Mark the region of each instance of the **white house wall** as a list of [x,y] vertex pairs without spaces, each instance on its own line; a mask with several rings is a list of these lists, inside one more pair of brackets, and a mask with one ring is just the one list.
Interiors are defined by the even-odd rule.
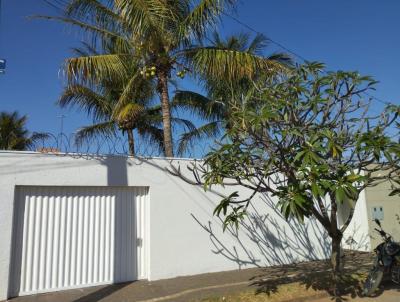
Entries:
[[[222,222],[211,214],[220,197],[212,193],[204,193],[202,188],[193,186],[165,172],[162,168],[170,165],[170,161],[163,159],[154,159],[148,160],[114,156],[102,157],[54,155],[24,152],[0,152],[0,243],[0,300],[5,299],[10,292],[9,285],[13,217],[16,186],[74,186],[91,187],[112,186],[149,187],[150,210],[145,218],[148,224],[148,239],[149,258],[147,272],[148,279],[152,280],[256,266],[260,266],[289,263],[327,257],[329,253],[329,240],[318,224],[307,222],[303,225],[296,222],[287,223],[273,207],[275,200],[265,196],[258,196],[254,202],[249,218],[239,229],[229,229],[222,233]],[[172,164],[184,167],[191,161],[175,159]],[[243,190],[236,188],[242,196],[247,193]]]
[[[362,251],[366,252],[371,251],[371,242],[369,234],[370,233],[369,226],[367,209],[366,194],[365,190],[360,193],[360,195],[354,208],[353,216],[350,223],[344,233],[343,236],[342,247],[348,249]],[[351,207],[349,201],[345,201],[342,205],[339,206],[339,211],[338,220],[339,225],[343,225],[349,216],[350,211]]]

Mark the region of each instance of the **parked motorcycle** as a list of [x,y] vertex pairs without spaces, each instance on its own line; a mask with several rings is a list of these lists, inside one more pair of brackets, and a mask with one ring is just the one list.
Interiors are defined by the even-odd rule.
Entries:
[[379,233],[383,240],[383,242],[376,247],[374,251],[376,254],[374,261],[373,267],[370,271],[366,281],[364,285],[363,294],[365,296],[371,296],[378,288],[383,278],[387,276],[394,282],[400,284],[400,244],[393,241],[393,239],[391,235],[385,232],[382,228],[380,221],[376,219],[375,222],[379,227],[379,229],[375,228],[375,231]]

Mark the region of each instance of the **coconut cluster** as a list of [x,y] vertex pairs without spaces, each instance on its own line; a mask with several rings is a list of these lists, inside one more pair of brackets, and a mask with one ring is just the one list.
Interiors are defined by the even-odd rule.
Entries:
[[144,67],[143,70],[140,71],[140,74],[146,78],[151,78],[155,76],[156,74],[156,67],[154,66],[150,66],[152,67]]
[[179,71],[175,74],[182,79],[185,77],[187,71],[184,69]]

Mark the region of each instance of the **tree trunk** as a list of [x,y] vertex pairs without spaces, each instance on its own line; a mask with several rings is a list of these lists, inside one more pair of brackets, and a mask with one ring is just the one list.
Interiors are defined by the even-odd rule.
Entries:
[[341,272],[341,236],[336,237],[336,235],[332,240],[331,260],[331,261],[333,272],[334,274],[338,273],[337,274]]
[[331,206],[331,216],[330,220],[331,226],[331,230],[330,235],[332,239],[331,261],[332,267],[333,276],[335,284],[335,293],[338,289],[338,283],[341,271],[341,241],[343,236],[341,232],[338,228],[337,219],[337,213],[338,209],[336,200],[332,193],[330,194]]
[[169,97],[168,86],[168,82],[167,73],[164,71],[160,71],[158,75],[158,87],[160,94],[160,99],[162,110],[163,125],[164,141],[165,157],[174,157],[173,150],[173,144],[171,124],[171,117]]
[[343,260],[341,257],[341,245],[342,235],[336,235],[332,237],[331,258],[332,271],[334,286],[334,294],[336,297],[340,296],[340,279],[341,275],[342,265],[341,261]]
[[128,131],[127,129],[128,140],[129,150],[129,154],[130,156],[134,156],[135,154],[135,145],[134,138],[133,129],[129,129]]

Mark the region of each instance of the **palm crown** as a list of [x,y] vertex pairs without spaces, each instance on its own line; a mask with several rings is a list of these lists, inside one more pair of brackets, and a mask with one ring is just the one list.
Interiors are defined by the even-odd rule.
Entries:
[[26,127],[27,120],[27,116],[20,116],[16,111],[11,113],[5,112],[0,112],[0,149],[5,150],[27,150],[35,146],[35,142],[48,138],[48,134],[44,133],[36,133],[30,134]]
[[[208,122],[197,128],[183,134],[177,150],[181,153],[187,149],[194,141],[218,136],[225,128],[229,128],[232,108],[237,107],[250,106],[258,100],[248,98],[249,92],[253,91],[258,85],[274,79],[274,75],[262,69],[258,71],[254,71],[251,76],[244,74],[235,78],[223,81],[217,76],[210,74],[201,76],[200,80],[205,91],[205,96],[191,91],[177,90],[173,99],[173,103],[185,104],[188,109]],[[255,56],[261,56],[268,45],[268,39],[260,33],[253,37],[246,33],[242,33],[236,34],[223,38],[215,31],[210,40],[210,47],[221,49],[228,51],[235,51]],[[278,64],[289,69],[292,64],[291,59],[285,54],[279,53],[275,53],[265,58],[270,61]],[[229,71],[226,71],[225,79],[229,78]]]
[[[85,81],[73,81],[65,88],[58,102],[61,107],[73,106],[86,111],[88,115],[92,117],[93,124],[79,129],[76,134],[76,143],[79,145],[85,141],[88,141],[95,136],[102,136],[105,138],[112,136],[118,136],[119,130],[128,136],[129,154],[135,156],[135,138],[134,129],[141,138],[148,144],[155,145],[162,152],[164,152],[161,109],[159,105],[154,105],[153,99],[155,94],[155,88],[154,81],[147,80],[142,77],[137,78],[136,85],[137,89],[131,90],[125,89],[128,84],[130,79],[130,75],[136,73],[134,60],[132,57],[130,62],[124,63],[131,66],[129,67],[126,79],[99,78],[95,83],[85,83]],[[75,54],[84,56],[100,54],[95,47],[84,42],[84,47],[74,49]],[[191,122],[183,119],[172,117],[173,124],[179,124],[185,126],[188,130],[193,131],[194,127]],[[109,48],[107,52],[113,52]]]
[[[224,9],[233,4],[234,0],[116,0],[110,1],[88,0],[70,0],[63,8],[63,15],[56,17],[47,17],[77,26],[92,34],[92,39],[103,46],[113,44],[114,53],[110,54],[103,54],[75,57],[67,60],[64,67],[67,77],[71,82],[79,78],[88,81],[96,81],[100,78],[126,79],[130,65],[125,63],[134,56],[138,73],[129,73],[131,77],[124,89],[129,90],[137,89],[137,81],[139,77],[154,78],[160,99],[163,121],[164,143],[166,156],[173,156],[173,142],[171,126],[169,83],[175,72],[180,78],[188,71],[201,77],[213,76],[228,81],[245,76],[251,78],[262,70],[267,73],[281,71],[284,67],[281,62],[264,57],[256,53],[233,48],[229,49],[218,45],[204,46],[203,42],[210,27],[215,25]],[[121,93],[121,103],[126,94]]]

